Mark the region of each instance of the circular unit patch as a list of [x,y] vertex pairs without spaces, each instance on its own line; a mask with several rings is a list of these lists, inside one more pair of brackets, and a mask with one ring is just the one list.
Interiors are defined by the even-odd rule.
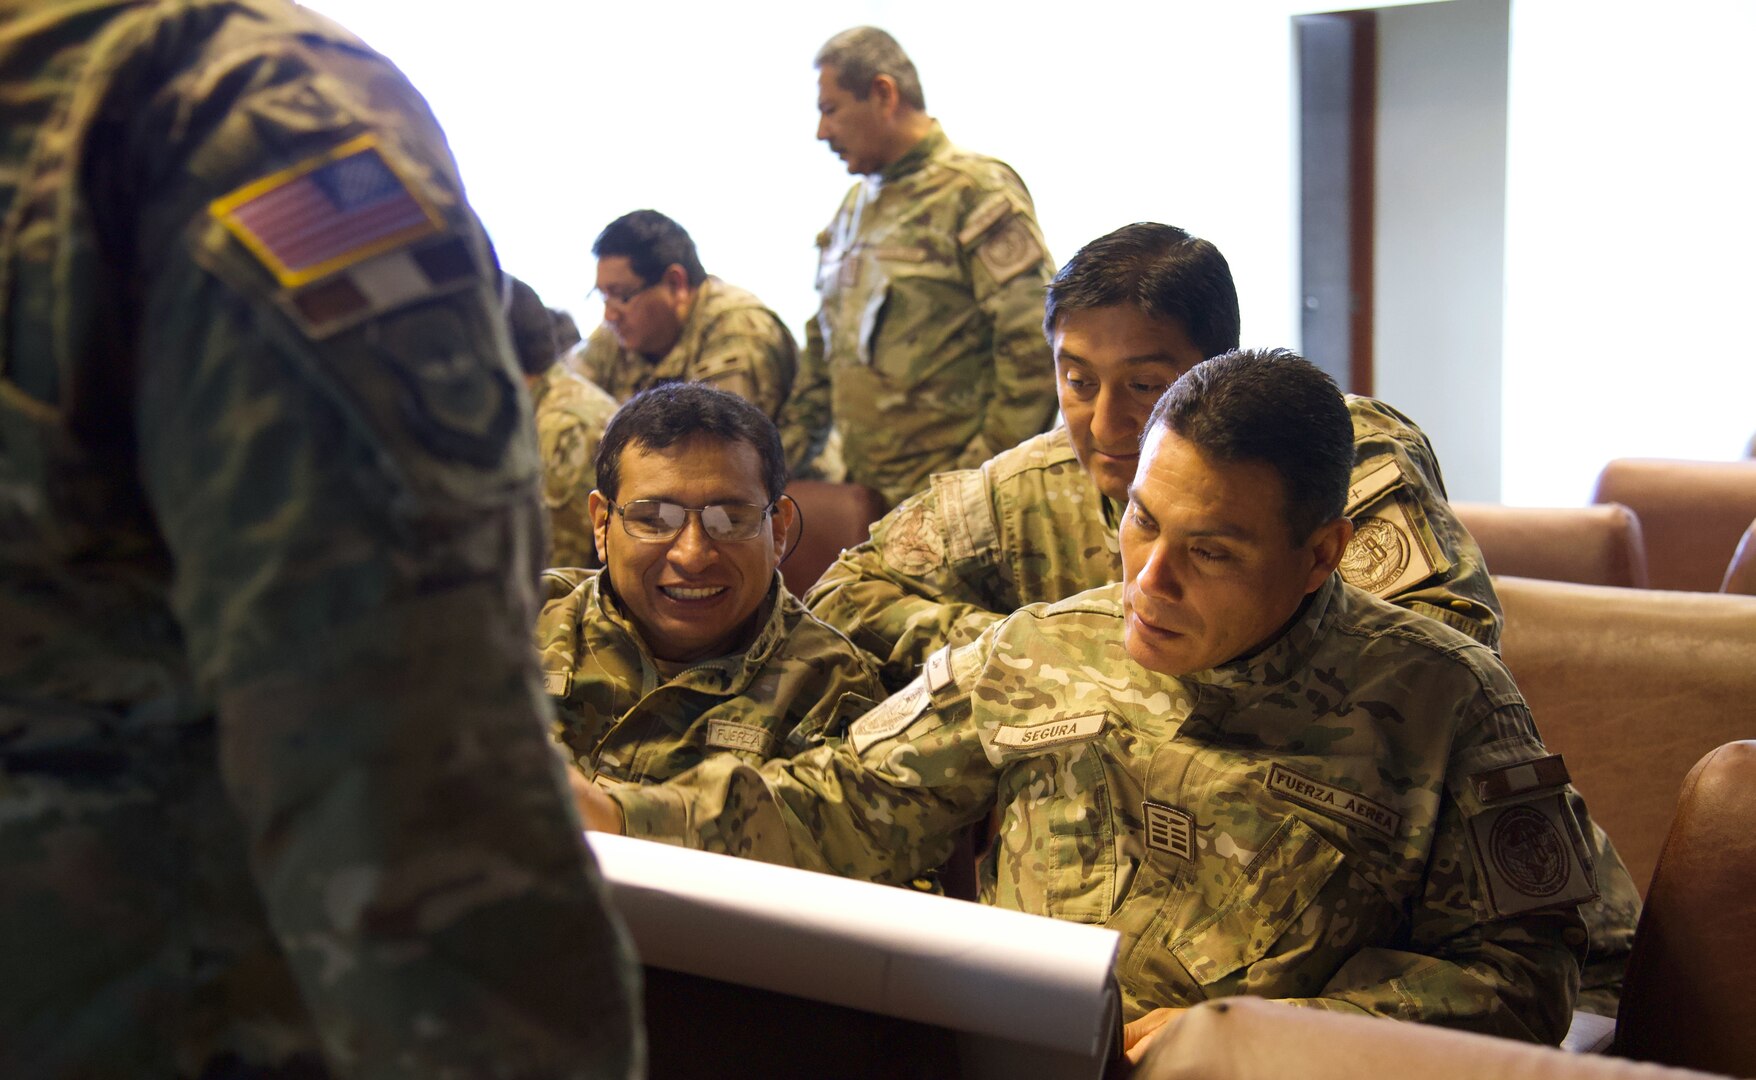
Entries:
[[1343,555],[1339,569],[1344,581],[1365,591],[1377,594],[1400,578],[1408,565],[1411,549],[1410,539],[1398,525],[1381,517],[1373,517],[1360,524]]
[[884,540],[884,561],[902,574],[917,575],[939,568],[944,562],[944,545],[936,514],[929,503],[922,501],[903,511],[889,529]]
[[1526,895],[1540,897],[1550,896],[1560,891],[1568,881],[1570,865],[1562,838],[1544,813],[1528,807],[1514,807],[1502,813],[1493,826],[1489,839],[1489,854],[1496,867],[1510,885]]

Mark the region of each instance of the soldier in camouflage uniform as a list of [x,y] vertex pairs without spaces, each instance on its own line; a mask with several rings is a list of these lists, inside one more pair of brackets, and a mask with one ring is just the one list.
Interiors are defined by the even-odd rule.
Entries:
[[777,430],[759,411],[733,395],[697,384],[671,384],[639,394],[616,414],[607,431],[597,464],[601,484],[590,500],[605,571],[551,571],[549,601],[535,631],[546,681],[558,707],[557,737],[582,773],[604,784],[661,782],[718,753],[752,763],[804,751],[884,697],[874,662],[840,633],[811,616],[785,587],[777,570],[796,511],[782,495],[786,474]]
[[1586,938],[1575,906],[1593,893],[1591,861],[1563,763],[1545,752],[1520,695],[1493,651],[1447,626],[1385,603],[1334,574],[1353,525],[1341,515],[1353,455],[1347,413],[1333,383],[1313,366],[1280,352],[1229,354],[1196,367],[1158,405],[1122,526],[1123,581],[1053,604],[1033,605],[987,628],[971,645],[934,653],[919,680],[852,725],[844,742],[760,767],[715,760],[663,787],[614,790],[592,807],[589,822],[643,836],[882,881],[897,881],[944,857],[958,829],[997,813],[999,841],[982,865],[983,900],[1001,907],[1111,927],[1123,936],[1116,968],[1128,1018],[1158,1023],[1207,998],[1246,994],[1554,1043],[1566,1032]]
[[[1050,284],[1045,328],[1055,351],[1057,383],[1067,424],[1004,453],[977,469],[934,476],[931,487],[874,524],[870,541],[844,553],[805,596],[808,608],[883,660],[886,686],[894,692],[913,678],[933,650],[966,643],[1010,612],[1029,603],[1057,601],[1121,577],[1117,528],[1146,418],[1166,385],[1203,358],[1237,346],[1238,304],[1228,265],[1213,244],[1170,226],[1138,222],[1091,242],[1079,251]],[[1355,462],[1345,510],[1357,527],[1339,571],[1345,581],[1498,647],[1501,610],[1479,549],[1449,505],[1436,458],[1425,435],[1407,417],[1373,398],[1346,396],[1355,442]],[[1613,1017],[1640,907],[1639,891],[1602,830],[1593,834],[1603,896],[1585,908],[1593,939],[1581,1007]]]
[[[671,218],[652,210],[638,210],[616,219],[599,234],[591,250],[598,259],[595,287],[605,303],[605,319],[570,360],[576,370],[624,403],[641,391],[668,381],[703,382],[742,396],[777,422],[795,387],[797,353],[794,339],[782,320],[751,293],[705,273],[691,236]],[[788,445],[790,467],[804,464],[805,444]],[[827,388],[814,391],[827,404]]]
[[529,635],[542,534],[530,424],[499,309],[493,260],[432,115],[394,68],[336,25],[277,0],[190,0],[109,4],[0,0],[0,624],[0,1074],[10,1078],[163,1076],[624,1077],[641,1068],[631,955],[611,920],[545,731],[549,716]]
[[605,427],[618,405],[605,391],[560,363],[555,317],[528,284],[509,276],[510,297],[509,312],[514,348],[532,399],[542,471],[542,498],[549,517],[549,542],[545,567],[599,567],[588,504],[590,492],[597,486],[594,461]]
[[[781,426],[790,446],[805,440],[819,445],[833,415],[849,480],[878,489],[892,505],[924,487],[932,473],[974,466],[1046,428],[1055,414],[1051,360],[1038,329],[1051,265],[1025,184],[1004,162],[957,149],[927,112],[915,67],[888,33],[867,26],[840,33],[818,52],[820,138],[863,178],[847,195],[828,229],[818,237],[820,311],[808,326],[795,399]],[[815,391],[828,387],[828,402]]]

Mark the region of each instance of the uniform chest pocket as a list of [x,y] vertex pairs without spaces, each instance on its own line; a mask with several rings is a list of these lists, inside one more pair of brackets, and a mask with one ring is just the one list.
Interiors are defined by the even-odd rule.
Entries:
[[1301,916],[1344,864],[1344,853],[1295,815],[1288,816],[1219,901],[1215,910],[1171,943],[1170,951],[1195,981],[1207,987],[1263,959]]
[[1010,793],[998,838],[1002,853],[996,884],[1002,905],[1070,921],[1100,923],[1109,916],[1115,904],[1116,872],[1113,813],[1108,783],[1098,754],[1090,743],[1017,757],[1007,754],[1007,783]]

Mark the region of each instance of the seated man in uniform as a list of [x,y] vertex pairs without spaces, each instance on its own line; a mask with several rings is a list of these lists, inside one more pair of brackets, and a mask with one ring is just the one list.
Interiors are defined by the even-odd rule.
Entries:
[[[1166,387],[1204,358],[1238,346],[1239,306],[1228,264],[1215,246],[1172,226],[1137,222],[1087,244],[1062,268],[1048,288],[1045,319],[1065,426],[1028,440],[977,469],[936,475],[929,490],[905,502],[873,527],[871,540],[845,553],[806,595],[807,607],[883,660],[886,686],[894,691],[913,678],[928,655],[945,644],[960,645],[1024,604],[1060,600],[1121,577],[1117,531],[1148,416]],[[1447,503],[1440,467],[1425,435],[1407,417],[1375,399],[1349,395],[1344,400],[1352,423],[1354,459],[1345,508],[1356,532],[1340,563],[1342,580],[1498,647],[1501,611],[1479,549]],[[1586,909],[1594,943],[1582,1007],[1613,1017],[1639,911],[1639,893],[1606,834],[1593,836],[1604,896]]]
[[560,740],[581,772],[604,783],[643,783],[665,779],[720,751],[749,763],[797,753],[821,742],[837,721],[858,716],[884,695],[873,662],[847,638],[810,615],[786,589],[777,571],[797,510],[781,493],[787,476],[778,433],[770,419],[738,396],[700,384],[674,383],[641,392],[611,417],[596,459],[598,486],[588,501],[603,571],[551,570],[545,579],[552,596],[538,619],[536,638],[548,690],[556,700]]
[[[793,390],[797,366],[796,343],[783,321],[754,295],[705,272],[691,237],[677,222],[654,210],[637,210],[612,221],[595,239],[591,252],[597,257],[596,288],[605,305],[605,320],[570,358],[574,368],[622,402],[652,386],[674,381],[705,382],[743,397],[777,421]],[[789,467],[796,470],[812,448],[801,439],[799,447],[787,446]],[[827,411],[827,387],[816,391]]]
[[1518,691],[1494,651],[1440,622],[1384,602],[1335,573],[1355,528],[1344,514],[1354,453],[1348,410],[1331,380],[1297,356],[1281,351],[1227,353],[1180,378],[1153,411],[1120,526],[1122,580],[1053,604],[1035,604],[990,625],[970,644],[933,653],[920,678],[852,725],[845,740],[759,767],[721,758],[661,786],[585,792],[581,806],[592,826],[890,883],[944,859],[959,829],[996,815],[999,839],[982,864],[983,901],[1011,909],[1112,927],[1123,936],[1116,970],[1133,1038],[1202,1000],[1243,993],[1309,1006],[1417,1020],[1552,1044],[1567,1031],[1586,939],[1576,906],[1594,892],[1583,817],[1560,759],[1547,754]]
[[507,311],[515,352],[531,397],[542,467],[542,497],[549,521],[549,542],[544,566],[599,567],[588,507],[589,494],[596,486],[593,462],[606,424],[618,405],[606,392],[559,362],[560,350],[554,312],[544,306],[535,290],[522,280],[507,275]]

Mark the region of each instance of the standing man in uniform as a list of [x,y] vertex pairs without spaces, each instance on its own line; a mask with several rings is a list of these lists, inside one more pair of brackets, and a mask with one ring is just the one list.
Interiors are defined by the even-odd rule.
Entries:
[[[837,34],[817,53],[819,137],[860,177],[818,242],[820,311],[808,326],[795,400],[781,426],[789,441],[821,446],[833,412],[848,480],[875,488],[893,505],[924,487],[932,473],[974,466],[1046,428],[1055,414],[1052,362],[1040,332],[1044,287],[1052,270],[1026,186],[1006,163],[954,147],[929,113],[914,65],[889,33],[864,26]],[[828,403],[816,392],[827,386]]]
[[280,0],[190,0],[99,5],[59,0],[0,0],[0,642],[0,1076],[628,1077],[641,1071],[634,968],[567,800],[530,633],[542,529],[528,405],[510,354],[492,257],[433,116],[392,66],[338,26]]
[[509,291],[508,316],[516,355],[530,393],[542,466],[542,499],[549,518],[549,542],[544,567],[596,567],[600,565],[588,506],[590,493],[596,486],[594,460],[605,429],[618,404],[603,390],[561,362],[556,314],[542,303],[534,289],[522,280],[508,276]]
[[[666,382],[702,382],[744,397],[773,420],[778,420],[795,390],[798,357],[794,340],[781,318],[750,293],[705,272],[691,237],[677,222],[654,210],[636,210],[613,221],[597,236],[591,252],[597,257],[596,288],[605,305],[605,320],[574,355],[574,367],[622,404],[641,391]],[[804,464],[805,440],[788,445],[790,468]],[[827,388],[815,391],[827,403]]]
[[1492,650],[1447,626],[1347,585],[1336,572],[1354,525],[1343,515],[1354,457],[1350,417],[1333,381],[1303,360],[1281,350],[1233,352],[1195,366],[1154,407],[1121,524],[1122,581],[1008,615],[966,646],[934,653],[919,679],[856,722],[842,742],[760,766],[716,758],[663,786],[584,793],[593,827],[892,883],[944,858],[959,828],[995,818],[999,839],[982,867],[982,900],[1005,908],[1112,928],[1122,935],[1116,974],[1134,1036],[1203,1000],[1245,993],[1308,1007],[1415,1020],[1554,1045],[1567,1030],[1586,940],[1576,907],[1594,892],[1583,818],[1560,758],[1547,754],[1511,677]]

